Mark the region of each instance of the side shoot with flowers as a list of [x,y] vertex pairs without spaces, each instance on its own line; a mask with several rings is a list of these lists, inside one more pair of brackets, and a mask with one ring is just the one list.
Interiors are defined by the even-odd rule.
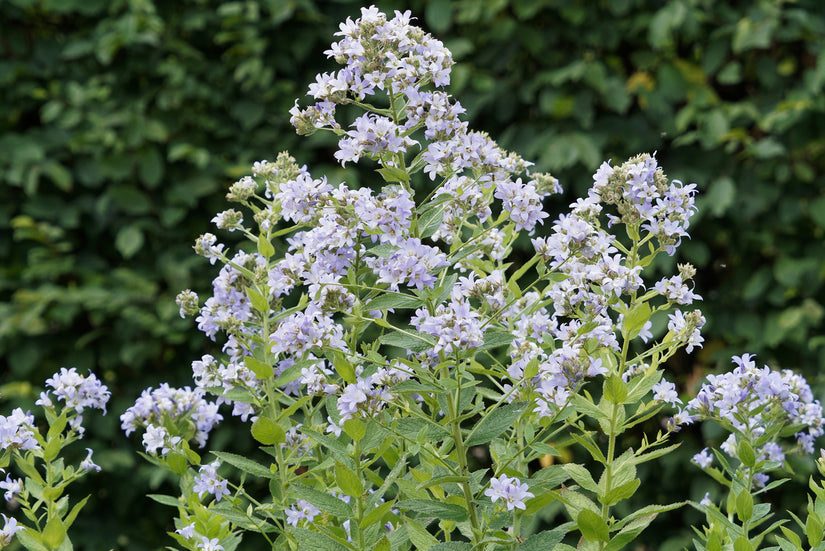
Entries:
[[[678,446],[673,437],[683,424],[711,418],[732,433],[720,449],[698,453],[694,461],[730,490],[723,510],[708,500],[694,506],[706,512],[708,525],[697,531],[696,549],[756,549],[767,535],[782,529],[781,549],[800,549],[799,538],[780,521],[764,528],[770,509],[753,498],[778,484],[767,479],[785,460],[780,438],[794,434],[798,449],[810,453],[823,430],[822,410],[799,375],[756,369],[749,355],[737,358],[734,372],[714,378],[685,406],[664,373],[665,362],[680,349],[702,346],[703,315],[694,307],[693,266],[679,264],[677,273],[655,280],[650,266],[659,254],[674,255],[689,227],[697,187],[668,179],[652,154],[600,166],[587,193],[551,222],[543,203],[562,188],[550,174],[531,172],[532,163],[502,149],[485,133],[469,129],[461,104],[442,89],[449,84],[452,56],[442,43],[412,24],[409,11],[389,18],[372,6],[343,23],[327,55],[344,67],[321,75],[309,87],[310,105],[293,107],[291,121],[300,135],[329,131],[339,139],[335,159],[343,165],[362,162],[376,171],[375,187],[354,188],[316,176],[285,152],[252,166],[252,174],[233,184],[226,197],[237,205],[212,219],[220,231],[241,232],[247,241],[234,252],[209,233],[196,240],[195,251],[221,269],[204,304],[191,290],[178,296],[181,315],[195,316],[199,329],[223,346],[221,357],[207,355],[192,363],[193,387],[147,389],[121,418],[125,433],[140,432],[147,460],[180,476],[179,496],[150,495],[178,512],[172,537],[180,549],[233,551],[246,536],[274,549],[391,550],[619,550],[629,545],[659,514],[688,503],[648,504],[622,517],[615,505],[634,496],[641,483],[636,467],[659,458]],[[43,397],[51,429],[44,440],[23,411],[15,412],[14,460],[29,477],[24,494],[33,528],[17,534],[33,550],[58,528],[64,536],[78,506],[67,514],[56,492],[81,471],[63,467],[56,455],[74,433],[50,445],[76,418],[58,411]],[[212,428],[223,419],[222,411],[246,422],[262,453],[254,458],[223,451],[202,457]],[[627,444],[629,431],[661,414],[666,405],[677,410],[664,429]],[[596,470],[571,462],[537,468],[538,460],[560,455],[569,446],[588,454]],[[806,525],[811,546],[820,545],[811,530],[822,525],[825,491],[812,483],[815,494]],[[565,516],[548,530],[542,512],[555,503]],[[524,231],[534,249],[529,256],[513,247]],[[32,465],[40,457],[46,462],[45,479]]]

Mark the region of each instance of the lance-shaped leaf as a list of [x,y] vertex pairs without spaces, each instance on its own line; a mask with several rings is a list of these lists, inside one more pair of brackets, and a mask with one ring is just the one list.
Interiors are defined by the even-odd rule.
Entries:
[[517,551],[545,551],[554,549],[554,546],[559,543],[565,534],[565,531],[560,529],[553,529],[555,530],[541,532],[533,535],[528,538],[517,547]]
[[411,499],[401,501],[396,503],[396,507],[400,509],[413,511],[424,517],[430,517],[445,520],[461,522],[468,518],[468,514],[465,508],[458,505],[422,499]]
[[576,521],[579,529],[585,539],[594,542],[607,542],[609,539],[609,529],[606,523],[601,516],[588,509],[583,509],[577,514]]
[[312,504],[322,511],[329,513],[342,519],[350,519],[353,515],[352,507],[340,499],[324,492],[297,483],[290,486],[290,491],[299,498]]
[[524,403],[515,402],[495,409],[488,415],[484,416],[481,421],[470,434],[465,442],[467,446],[472,446],[486,443],[498,436],[511,427],[524,411],[525,407]]
[[276,475],[268,468],[250,459],[233,453],[225,452],[212,452],[221,461],[229,464],[245,472],[254,476],[269,478],[274,478]]

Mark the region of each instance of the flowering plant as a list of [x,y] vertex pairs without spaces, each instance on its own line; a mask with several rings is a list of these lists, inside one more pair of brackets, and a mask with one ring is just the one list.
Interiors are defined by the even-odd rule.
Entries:
[[[617,504],[634,496],[641,483],[636,467],[665,455],[679,444],[667,441],[682,424],[711,417],[735,433],[725,449],[742,464],[723,463],[725,473],[710,468],[707,452],[695,460],[732,491],[727,509],[744,523],[740,527],[706,503],[709,526],[699,546],[718,550],[726,540],[738,549],[761,542],[747,531],[767,514],[753,506],[752,494],[781,460],[777,440],[790,422],[805,452],[822,432],[822,412],[801,378],[766,373],[757,383],[748,357],[739,358],[740,370],[715,380],[683,408],[674,384],[664,379],[662,366],[676,351],[702,346],[703,315],[689,306],[700,297],[692,290],[693,266],[680,265],[676,274],[651,282],[651,265],[658,254],[674,255],[689,227],[697,187],[666,178],[653,155],[639,155],[618,166],[605,162],[594,175],[591,189],[550,225],[548,235],[533,237],[547,219],[543,199],[562,190],[552,175],[531,172],[531,164],[460,120],[465,109],[441,88],[449,84],[452,56],[442,43],[412,24],[409,11],[389,18],[371,6],[343,24],[327,55],[344,66],[309,85],[312,105],[292,108],[292,123],[301,135],[327,131],[337,136],[339,163],[372,162],[382,182],[373,189],[334,185],[282,152],[274,162],[260,161],[226,195],[244,210],[226,209],[212,220],[220,230],[243,233],[248,242],[233,252],[210,233],[199,237],[194,250],[221,269],[203,306],[191,290],[178,296],[182,316],[193,315],[204,334],[223,343],[223,357],[205,356],[192,364],[194,387],[147,389],[121,419],[126,434],[140,430],[147,460],[180,476],[180,496],[150,496],[178,511],[172,536],[182,549],[232,551],[253,532],[273,549],[395,550],[554,549],[619,550],[633,541],[659,514],[687,503],[650,504],[621,517]],[[257,458],[219,451],[207,462],[195,447],[204,448],[225,404],[247,424],[262,453]],[[666,429],[628,444],[630,430],[657,416],[667,404],[678,409]],[[589,455],[597,473],[578,463],[548,461],[576,445]],[[564,510],[568,521],[542,531],[543,513],[555,505]],[[513,247],[526,231],[534,254],[521,259]]]
[[[48,426],[45,436],[36,427],[34,416],[17,407],[8,418],[0,415],[0,472],[6,474],[6,481],[0,481],[0,488],[5,490],[5,501],[19,506],[27,521],[26,525],[18,523],[16,518],[4,516],[4,526],[0,534],[0,548],[9,543],[15,535],[23,546],[34,551],[71,549],[71,543],[66,533],[89,497],[78,501],[70,508],[69,496],[64,495],[67,487],[90,471],[99,471],[100,467],[93,462],[91,449],[87,447],[88,456],[76,467],[66,466],[60,452],[84,435],[83,415],[85,408],[100,409],[105,413],[110,392],[93,374],[84,376],[71,369],[63,368],[45,382],[52,389],[42,392],[37,403],[44,410]],[[26,477],[16,479],[4,471],[12,464]]]

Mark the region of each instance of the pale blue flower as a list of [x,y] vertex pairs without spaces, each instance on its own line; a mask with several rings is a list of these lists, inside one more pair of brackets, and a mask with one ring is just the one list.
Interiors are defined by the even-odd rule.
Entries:
[[7,545],[10,543],[16,532],[24,529],[24,526],[18,525],[16,519],[13,517],[8,517],[4,514],[2,514],[4,521],[4,525],[2,530],[0,530],[0,545]]
[[700,467],[704,469],[708,468],[713,462],[713,455],[709,453],[709,448],[705,448],[700,452],[693,456],[692,461]]
[[217,474],[217,470],[220,466],[220,462],[216,461],[212,463],[202,465],[199,470],[199,474],[194,479],[193,492],[198,493],[201,499],[207,493],[214,495],[218,503],[224,495],[230,495],[228,488],[228,482],[222,478]]
[[223,551],[224,547],[218,542],[220,542],[219,538],[210,539],[204,536],[202,538],[202,542],[197,545],[197,548],[203,551]]
[[80,463],[80,468],[86,471],[91,471],[93,470],[97,472],[101,472],[101,467],[93,462],[92,458],[93,452],[91,448],[86,448],[88,454],[86,458]]
[[306,520],[307,522],[311,523],[317,515],[321,513],[319,509],[313,505],[301,499],[297,499],[295,504],[285,511],[287,524],[297,527],[299,522],[302,520]]
[[9,473],[4,481],[0,481],[0,489],[6,490],[4,497],[7,502],[11,502],[15,497],[18,494],[22,491],[23,479],[13,479]]
[[661,402],[666,402],[675,407],[682,404],[682,400],[677,395],[675,384],[663,379],[652,387],[654,394],[654,401]]
[[508,511],[516,509],[526,510],[524,500],[535,496],[529,490],[529,486],[525,483],[521,483],[518,478],[511,478],[501,474],[501,476],[490,480],[490,487],[483,493],[487,496],[495,503],[498,499],[502,499]]
[[179,529],[174,530],[176,533],[187,539],[193,538],[195,534],[195,522],[192,523]]

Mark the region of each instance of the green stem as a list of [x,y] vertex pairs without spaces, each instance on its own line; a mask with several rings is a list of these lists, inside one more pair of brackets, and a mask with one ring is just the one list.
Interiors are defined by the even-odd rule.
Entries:
[[[366,550],[363,531],[360,528],[362,520],[364,516],[364,502],[363,495],[356,497],[356,508],[357,526],[351,526],[351,530],[357,527],[358,531],[358,541],[359,549]],[[355,465],[357,478],[362,484],[363,480],[362,473],[361,452],[358,440],[354,440],[353,458]]]
[[459,389],[455,395],[455,402],[452,398],[447,400],[448,406],[448,413],[453,433],[453,437],[456,448],[456,453],[460,468],[460,476],[465,477],[467,480],[460,483],[461,485],[471,524],[473,531],[473,545],[478,544],[481,538],[481,531],[474,503],[472,491],[469,482],[469,471],[467,461],[467,451],[463,439],[460,426],[460,422],[457,421],[457,401],[460,396],[460,377],[459,380]]
[[[609,441],[605,467],[605,486],[604,491],[605,495],[609,494],[612,489],[613,475],[613,462],[615,457],[616,437],[616,418],[619,405],[614,403],[611,409]],[[604,522],[608,525],[610,506],[606,503],[602,503],[602,510],[601,515]],[[599,550],[604,549],[608,542],[600,542]]]

